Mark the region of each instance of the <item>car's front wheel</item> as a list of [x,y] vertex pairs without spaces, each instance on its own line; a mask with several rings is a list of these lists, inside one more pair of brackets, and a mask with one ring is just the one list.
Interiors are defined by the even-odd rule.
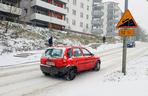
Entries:
[[69,80],[73,80],[76,76],[76,70],[74,69],[69,70],[67,73],[66,73],[64,77],[66,78],[64,79],[71,81]]
[[95,71],[99,71],[100,70],[100,66],[101,62],[99,61],[97,61],[95,66],[93,70]]

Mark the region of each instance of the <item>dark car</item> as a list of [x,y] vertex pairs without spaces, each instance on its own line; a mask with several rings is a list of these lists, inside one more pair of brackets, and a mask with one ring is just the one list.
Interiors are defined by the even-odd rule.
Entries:
[[127,42],[127,47],[130,48],[135,47],[135,42],[133,41],[129,41],[131,42]]
[[101,62],[100,57],[93,54],[87,49],[82,47],[68,46],[61,46],[57,47],[51,47],[46,50],[44,54],[41,58],[40,63],[41,61],[40,67],[42,72],[46,75],[56,75],[65,77],[65,79],[69,80],[73,80],[75,77],[77,73],[87,70],[91,70],[92,69],[96,71],[98,71],[100,70],[100,66]]

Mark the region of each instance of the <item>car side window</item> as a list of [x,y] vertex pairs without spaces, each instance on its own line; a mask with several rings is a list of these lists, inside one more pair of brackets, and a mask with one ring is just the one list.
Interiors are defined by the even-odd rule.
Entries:
[[70,49],[72,48],[68,49],[67,55],[70,59],[72,56],[72,49]]
[[83,48],[82,49],[84,56],[91,56],[91,53],[87,50]]
[[74,55],[74,57],[78,57],[82,56],[82,53],[80,49],[79,48],[75,48],[73,49]]

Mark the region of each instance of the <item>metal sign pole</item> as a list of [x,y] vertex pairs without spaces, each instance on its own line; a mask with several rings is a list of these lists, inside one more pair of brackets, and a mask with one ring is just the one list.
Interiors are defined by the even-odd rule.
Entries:
[[[126,62],[127,48],[127,36],[124,36],[123,39],[123,53],[122,66],[122,74],[123,72],[125,76],[126,74]],[[128,0],[125,0],[125,12],[126,10],[127,8],[128,10]]]
[[122,74],[123,72],[125,76],[126,74],[126,61],[127,49],[127,40],[126,42],[127,38],[125,35],[123,38],[123,50],[122,63]]

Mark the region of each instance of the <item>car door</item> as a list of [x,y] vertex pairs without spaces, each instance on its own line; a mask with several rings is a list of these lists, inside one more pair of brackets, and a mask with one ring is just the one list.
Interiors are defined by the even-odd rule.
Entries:
[[77,66],[77,70],[80,71],[86,70],[85,69],[85,65],[84,60],[85,62],[84,58],[85,59],[83,55],[81,50],[79,49],[81,48],[73,48],[73,60],[76,66]]
[[91,52],[84,48],[82,48],[82,50],[84,57],[85,61],[86,65],[85,63],[86,70],[92,69],[95,65],[95,59]]

